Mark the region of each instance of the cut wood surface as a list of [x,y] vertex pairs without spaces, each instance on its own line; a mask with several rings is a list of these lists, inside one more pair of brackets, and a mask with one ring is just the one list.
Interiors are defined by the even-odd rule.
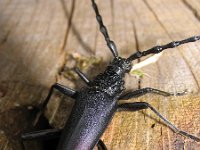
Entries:
[[[86,73],[91,79],[96,75],[104,70],[106,65],[112,60],[112,55],[108,48],[100,31],[90,1],[64,0],[57,1],[53,0],[46,1],[26,0],[5,0],[0,2],[0,97],[0,149],[6,150],[9,149],[21,149],[19,138],[20,133],[24,131],[30,125],[31,108],[39,106],[44,100],[48,92],[51,85],[56,82],[63,84],[70,88],[79,89],[85,85],[73,72],[73,67],[78,65],[82,71]],[[120,56],[127,57],[138,50],[145,50],[159,44],[165,44],[177,40],[181,40],[196,35],[200,35],[200,1],[193,0],[117,0],[103,1],[97,0],[100,12],[107,27],[111,38],[116,43]],[[142,68],[140,70],[144,76],[137,78],[132,75],[126,75],[126,90],[134,90],[139,88],[150,87],[175,93],[187,90],[187,93],[183,96],[177,96],[165,97],[149,94],[139,98],[130,100],[129,102],[142,101],[148,102],[169,120],[179,128],[200,137],[200,42],[196,42],[183,45],[177,48],[166,50],[156,62]],[[116,150],[120,149],[133,150],[183,150],[196,150],[200,149],[200,144],[192,140],[174,133],[150,110],[135,112],[117,112],[109,126],[102,137],[109,150]],[[69,98],[60,96],[53,96],[45,114],[52,126],[56,128],[61,128],[69,115],[73,102]],[[146,59],[146,57],[134,62],[135,64]],[[32,149],[40,149],[33,146]]]

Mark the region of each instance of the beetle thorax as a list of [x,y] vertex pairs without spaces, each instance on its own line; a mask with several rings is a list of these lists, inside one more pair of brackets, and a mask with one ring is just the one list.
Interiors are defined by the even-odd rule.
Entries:
[[118,57],[119,58],[115,58],[106,69],[104,72],[104,73],[99,74],[94,80],[93,82],[93,86],[94,86],[110,95],[111,96],[115,97],[121,94],[121,92],[125,89],[124,84],[124,79],[125,73],[129,72],[131,68],[131,63],[129,62],[125,59]]

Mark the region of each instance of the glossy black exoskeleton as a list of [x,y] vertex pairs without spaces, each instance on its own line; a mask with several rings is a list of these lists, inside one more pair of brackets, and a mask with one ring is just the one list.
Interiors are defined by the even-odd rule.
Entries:
[[[26,140],[42,138],[51,137],[62,135],[61,136],[57,150],[91,150],[97,143],[98,149],[106,149],[105,144],[99,139],[103,133],[117,110],[120,111],[135,111],[149,108],[157,115],[175,132],[200,142],[200,138],[178,129],[166,119],[155,109],[149,104],[144,102],[139,102],[119,104],[117,103],[121,100],[127,100],[133,98],[138,97],[147,93],[152,93],[159,94],[165,96],[175,95],[174,94],[151,88],[145,88],[126,93],[124,93],[124,78],[125,74],[130,72],[132,66],[131,62],[136,59],[140,58],[149,54],[154,54],[159,53],[166,49],[175,47],[185,43],[194,42],[200,40],[200,36],[196,36],[186,39],[179,41],[172,42],[161,46],[157,46],[142,52],[138,51],[127,58],[122,58],[118,56],[117,50],[114,42],[110,40],[107,30],[103,23],[101,15],[100,15],[96,4],[94,0],[92,0],[92,4],[95,11],[96,17],[100,27],[100,30],[104,36],[108,46],[114,56],[113,60],[103,73],[96,76],[94,80],[90,81],[77,67],[75,71],[80,77],[88,86],[84,87],[79,91],[74,90],[66,87],[57,83],[52,86],[50,91],[43,105],[42,110],[44,109],[47,104],[54,89],[56,89],[66,95],[75,99],[75,103],[72,110],[71,114],[63,130],[52,129],[34,132],[22,135],[22,139]],[[177,93],[177,95],[181,95],[181,93]]]

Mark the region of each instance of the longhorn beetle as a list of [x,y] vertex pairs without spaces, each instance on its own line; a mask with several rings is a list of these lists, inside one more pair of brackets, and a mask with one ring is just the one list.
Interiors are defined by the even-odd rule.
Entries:
[[[157,94],[164,96],[169,96],[174,94],[152,88],[146,88],[140,89],[130,92],[124,92],[124,78],[125,74],[130,72],[132,66],[131,62],[146,55],[159,53],[168,48],[173,48],[186,43],[193,42],[200,40],[200,36],[196,36],[192,37],[179,41],[172,42],[165,45],[160,46],[156,46],[145,51],[138,51],[133,54],[127,58],[119,57],[115,43],[110,38],[99,11],[97,6],[95,0],[91,0],[101,32],[104,37],[108,47],[112,53],[114,57],[112,61],[107,67],[104,72],[96,76],[93,81],[90,81],[82,71],[75,67],[75,71],[78,75],[87,85],[78,91],[69,88],[57,83],[52,86],[48,95],[41,108],[40,114],[41,114],[49,101],[54,89],[55,89],[68,96],[75,99],[75,103],[72,110],[71,114],[68,120],[65,125],[64,129],[61,130],[57,129],[51,129],[22,134],[22,140],[38,139],[51,138],[61,136],[58,146],[57,150],[92,150],[96,144],[99,149],[107,150],[107,149],[104,143],[99,139],[105,130],[114,115],[116,111],[136,111],[149,108],[170,128],[176,133],[190,138],[196,141],[200,141],[200,138],[197,137],[179,129],[171,123],[164,117],[153,107],[149,104],[145,102],[138,102],[118,104],[119,101],[138,97],[148,93],[152,93]],[[181,95],[183,93],[177,93],[177,95]]]

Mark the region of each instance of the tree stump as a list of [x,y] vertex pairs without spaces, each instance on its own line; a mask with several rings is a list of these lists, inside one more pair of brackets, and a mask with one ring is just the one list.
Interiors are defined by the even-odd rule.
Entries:
[[[19,136],[30,124],[31,111],[33,107],[38,107],[44,100],[48,92],[51,85],[56,82],[63,84],[74,89],[78,89],[85,85],[81,81],[73,72],[73,67],[77,65],[92,79],[96,75],[104,70],[106,65],[112,60],[112,55],[108,48],[100,31],[90,1],[64,0],[57,1],[53,0],[46,1],[26,0],[16,0],[12,1],[0,1],[0,84],[0,149],[21,149]],[[111,38],[116,43],[120,56],[127,57],[139,50],[143,51],[159,44],[165,44],[175,40],[179,40],[196,35],[200,35],[200,2],[195,0],[116,0],[104,1],[96,0],[100,11]],[[200,42],[196,42],[183,45],[177,48],[166,50],[156,62],[139,69],[144,76],[137,78],[131,75],[126,75],[126,90],[134,90],[139,88],[150,87],[175,93],[187,90],[188,92],[183,96],[178,96],[164,97],[151,94],[148,94],[139,98],[130,100],[131,102],[140,101],[148,102],[169,120],[179,128],[200,137],[200,57]],[[200,149],[200,144],[192,140],[176,134],[171,131],[154,113],[149,110],[135,112],[117,112],[109,126],[102,137],[109,150],[116,150],[120,149],[137,150],[165,149],[176,150],[185,149],[190,150],[195,149]],[[59,96],[55,94],[48,106],[47,110],[45,114],[52,126],[56,128],[62,128],[73,105],[73,100],[67,101],[63,100],[70,98]],[[135,64],[152,56],[149,56],[133,62]],[[31,149],[38,149],[36,146]]]

